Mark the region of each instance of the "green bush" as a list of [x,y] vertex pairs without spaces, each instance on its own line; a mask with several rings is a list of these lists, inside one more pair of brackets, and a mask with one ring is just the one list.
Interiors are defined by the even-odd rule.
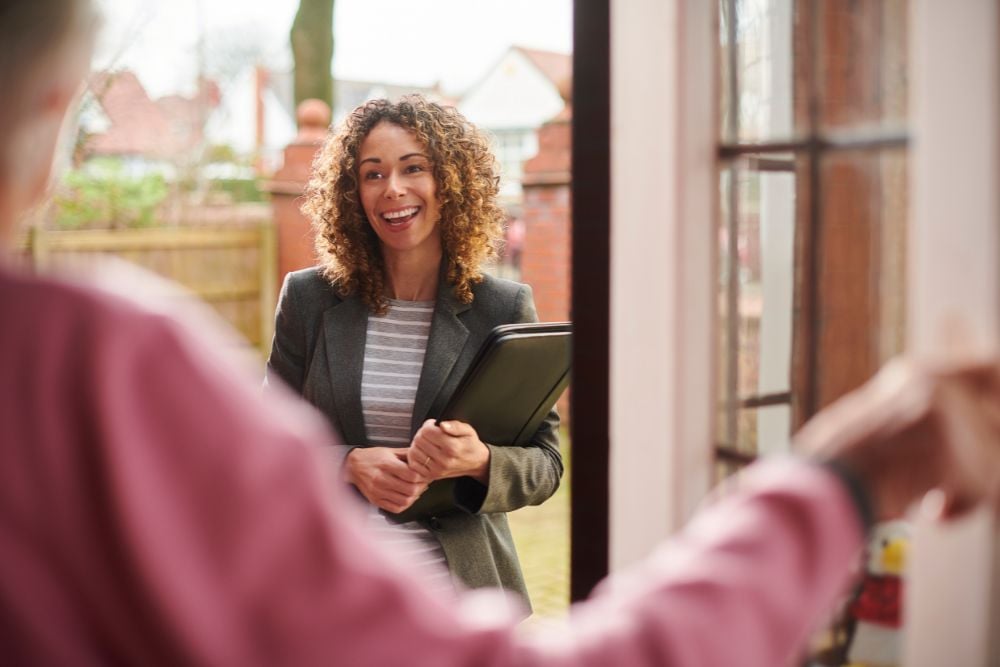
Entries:
[[90,228],[125,228],[148,227],[155,223],[156,209],[168,196],[168,186],[162,174],[151,173],[135,176],[128,174],[121,160],[106,158],[90,161],[83,168],[70,171],[63,179],[54,196],[54,222],[57,227],[65,229]]
[[266,201],[266,197],[259,187],[259,180],[251,178],[218,178],[210,181],[210,187],[214,191],[227,193],[234,202],[259,202]]

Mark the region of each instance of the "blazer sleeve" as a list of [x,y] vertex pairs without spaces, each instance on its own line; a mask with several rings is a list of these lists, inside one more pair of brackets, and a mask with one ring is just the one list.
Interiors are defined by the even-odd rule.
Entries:
[[[295,274],[289,272],[285,277],[276,307],[274,333],[271,349],[265,370],[264,391],[268,393],[274,392],[274,378],[278,378],[301,398],[305,390],[306,367],[310,356],[310,345],[306,332],[306,323],[310,319],[296,285]],[[337,471],[341,468],[347,455],[355,447],[342,444],[340,438],[323,448],[322,452]]]
[[[508,512],[528,505],[539,505],[553,495],[558,488],[563,472],[563,463],[559,448],[559,415],[554,408],[543,421],[526,446],[502,446],[485,443],[490,451],[490,467],[488,485],[484,486],[470,478],[462,478],[455,489],[460,504],[467,509],[484,513]],[[530,286],[522,285],[515,298],[508,323],[538,322],[537,315]]]
[[269,357],[266,365],[264,385],[265,390],[269,389],[275,377],[279,378],[300,396],[302,392],[305,372],[305,353],[306,343],[301,308],[297,302],[292,278],[294,274],[288,273],[285,277],[280,293],[275,315],[274,333]]

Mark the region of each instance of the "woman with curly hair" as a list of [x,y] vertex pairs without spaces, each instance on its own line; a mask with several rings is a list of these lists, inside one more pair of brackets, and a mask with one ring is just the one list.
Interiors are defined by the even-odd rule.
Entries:
[[[481,442],[473,426],[458,421],[434,422],[488,334],[497,325],[537,320],[530,287],[484,274],[482,264],[497,255],[504,215],[496,200],[499,179],[487,139],[455,109],[409,95],[394,103],[381,99],[361,104],[327,140],[317,157],[303,210],[314,222],[320,266],[288,274],[282,287],[267,374],[279,377],[326,414],[345,444],[332,446],[344,478],[369,502],[374,530],[409,547],[415,559],[446,564],[438,583],[450,589],[454,580],[468,587],[496,586],[528,598],[505,513],[549,498],[557,489],[563,469],[557,438],[558,417],[553,410],[526,447]],[[409,508],[433,480],[455,477],[456,511],[400,524],[390,516]],[[401,532],[417,540],[398,540]]]

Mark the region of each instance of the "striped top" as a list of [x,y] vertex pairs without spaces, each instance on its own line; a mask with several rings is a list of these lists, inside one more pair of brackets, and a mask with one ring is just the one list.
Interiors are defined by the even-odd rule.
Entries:
[[407,446],[410,442],[410,431],[413,407],[425,354],[434,306],[434,302],[414,302],[389,300],[389,309],[385,316],[370,315],[368,320],[361,390],[363,414],[369,444],[387,446]]
[[[403,301],[390,299],[387,313],[383,316],[369,314],[366,337],[361,390],[361,402],[368,443],[375,446],[406,447],[410,444],[410,433],[413,408],[428,340],[434,308],[434,301],[423,302]],[[450,591],[453,587],[444,552],[434,534],[417,522],[398,524],[388,519],[373,505],[369,523],[376,538],[386,544],[410,566],[427,569],[419,577],[433,588]]]

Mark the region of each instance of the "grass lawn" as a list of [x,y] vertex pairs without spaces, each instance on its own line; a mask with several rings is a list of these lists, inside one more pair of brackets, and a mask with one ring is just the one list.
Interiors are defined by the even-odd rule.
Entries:
[[564,430],[560,435],[561,448],[566,468],[561,485],[556,494],[540,506],[529,506],[510,513],[508,517],[534,609],[533,619],[559,617],[565,614],[569,603],[570,488],[569,479],[570,452],[569,440]]

